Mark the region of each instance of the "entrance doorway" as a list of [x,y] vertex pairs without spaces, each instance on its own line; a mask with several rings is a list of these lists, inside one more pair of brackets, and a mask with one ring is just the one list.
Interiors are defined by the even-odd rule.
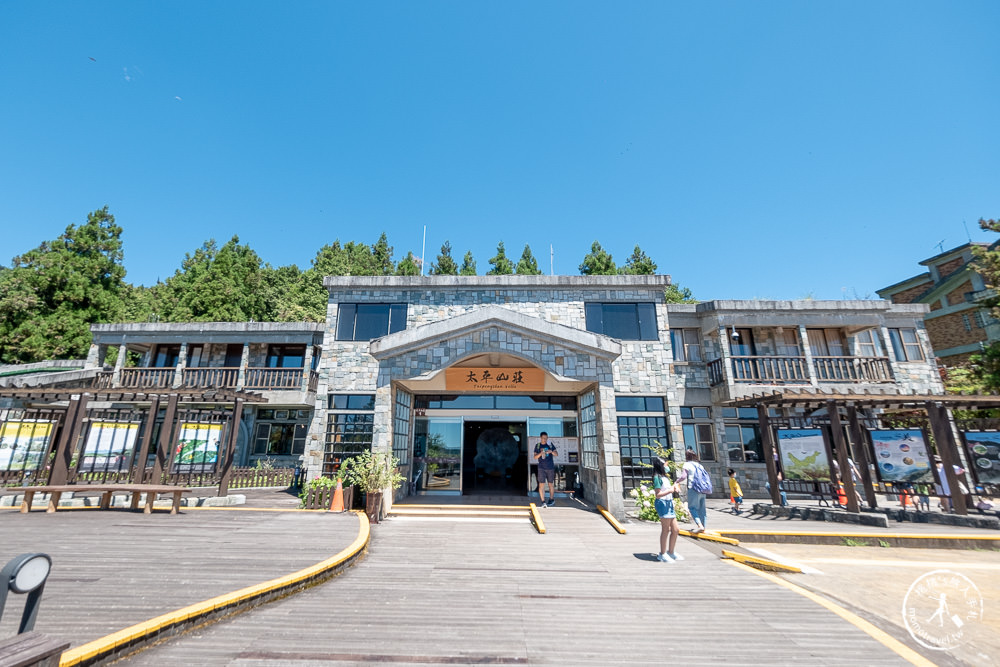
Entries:
[[525,495],[527,490],[528,458],[527,425],[525,421],[502,422],[498,421],[465,421],[463,428],[463,494],[488,494]]

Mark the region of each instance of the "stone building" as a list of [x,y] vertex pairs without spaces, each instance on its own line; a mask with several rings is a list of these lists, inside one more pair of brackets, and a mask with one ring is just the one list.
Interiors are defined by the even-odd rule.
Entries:
[[987,308],[983,307],[983,301],[995,295],[993,290],[987,289],[982,277],[972,265],[974,247],[989,247],[983,243],[968,243],[919,262],[927,271],[878,290],[879,296],[898,304],[922,303],[930,306],[925,321],[928,334],[937,356],[945,366],[961,365],[983,346],[1000,339],[1000,322],[991,317]]
[[938,395],[943,391],[923,320],[929,306],[878,301],[712,301],[695,304],[666,304],[663,297],[669,276],[327,277],[329,297],[326,323],[211,323],[94,325],[92,352],[84,365],[48,375],[98,387],[142,390],[156,388],[195,390],[208,401],[212,389],[255,393],[264,401],[243,405],[235,451],[237,466],[268,459],[279,465],[304,464],[311,476],[332,473],[347,457],[370,448],[394,454],[407,481],[396,495],[527,495],[535,485],[531,451],[543,430],[559,448],[557,486],[560,493],[578,493],[622,516],[631,489],[649,477],[650,445],[657,441],[682,459],[684,447],[698,452],[721,490],[726,467],[738,469],[746,494],[760,496],[766,476],[757,411],[732,405],[739,398],[777,391]]

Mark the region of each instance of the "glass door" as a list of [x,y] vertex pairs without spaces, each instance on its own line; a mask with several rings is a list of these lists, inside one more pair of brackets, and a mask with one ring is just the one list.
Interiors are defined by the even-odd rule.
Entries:
[[436,418],[416,418],[414,424],[414,477],[418,494],[460,494],[462,489],[462,419],[458,417],[438,417]]

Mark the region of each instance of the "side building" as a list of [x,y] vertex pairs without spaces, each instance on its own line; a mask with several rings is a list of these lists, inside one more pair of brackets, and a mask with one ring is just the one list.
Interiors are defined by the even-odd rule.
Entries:
[[984,243],[967,243],[919,262],[927,271],[878,290],[879,296],[898,304],[927,304],[929,308],[925,321],[929,337],[937,356],[945,366],[956,366],[967,362],[971,354],[1000,339],[1000,323],[991,316],[983,302],[996,296],[994,290],[988,289],[973,264],[973,249],[989,247]]

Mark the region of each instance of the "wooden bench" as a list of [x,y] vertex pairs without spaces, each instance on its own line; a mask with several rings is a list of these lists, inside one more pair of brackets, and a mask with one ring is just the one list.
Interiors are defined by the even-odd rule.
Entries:
[[47,513],[52,513],[57,510],[59,501],[63,493],[92,491],[102,493],[100,504],[101,510],[110,508],[112,496],[116,493],[131,494],[130,508],[134,510],[138,508],[141,494],[146,493],[144,513],[151,513],[156,496],[160,494],[173,494],[173,501],[170,514],[178,513],[182,494],[190,493],[190,489],[164,485],[132,484],[82,484],[80,485],[52,485],[5,488],[0,488],[0,494],[19,493],[24,495],[20,508],[20,513],[28,513],[31,509],[35,494],[42,493],[50,494]]

